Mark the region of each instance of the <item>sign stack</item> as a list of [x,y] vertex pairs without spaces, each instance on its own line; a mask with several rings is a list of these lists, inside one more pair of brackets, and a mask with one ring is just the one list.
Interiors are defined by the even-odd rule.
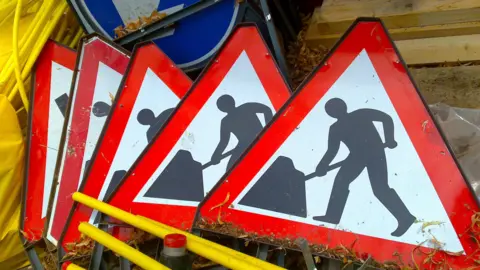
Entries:
[[[77,229],[81,221],[97,224],[106,218],[72,201],[71,193],[79,191],[134,214],[142,215],[177,228],[215,231],[237,237],[253,236],[272,245],[295,248],[294,239],[305,238],[317,254],[332,253],[335,247],[348,247],[355,251],[360,261],[370,256],[376,266],[389,262],[401,266],[429,266],[441,262],[455,269],[475,266],[477,224],[471,222],[479,209],[476,199],[382,23],[373,19],[358,19],[317,68],[293,94],[255,24],[241,24],[234,29],[194,83],[153,42],[138,44],[131,55],[101,36],[91,35],[83,39],[75,60],[75,53],[52,42],[48,43],[38,61],[35,74],[28,140],[29,144],[21,229],[27,245],[45,239],[58,248],[60,259],[82,239]],[[128,234],[116,230],[114,236],[128,241]]]

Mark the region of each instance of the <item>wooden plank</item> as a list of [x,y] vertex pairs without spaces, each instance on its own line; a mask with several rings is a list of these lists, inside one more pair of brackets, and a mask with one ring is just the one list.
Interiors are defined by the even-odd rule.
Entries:
[[457,66],[455,67],[447,67],[425,68],[418,69],[410,68],[410,72],[425,99],[428,104],[432,104],[440,102],[445,103],[451,106],[469,108],[480,108],[480,66]]
[[318,33],[322,35],[343,33],[357,17],[377,17],[381,18],[389,29],[403,28],[446,24],[468,22],[480,21],[480,1],[476,0],[363,0],[359,1],[355,0],[328,0],[319,8],[315,9],[313,16],[312,23],[316,25]]
[[[401,40],[414,39],[438,37],[452,36],[465,35],[480,34],[480,21],[478,22],[473,22],[437,25],[418,27],[401,28],[393,29],[389,29],[390,34],[394,40]],[[306,42],[310,46],[318,46],[320,45],[328,48],[332,47],[343,34],[343,33],[320,35],[315,26],[310,26],[305,37]]]
[[480,34],[475,35],[457,36],[419,39],[395,41],[395,43],[406,63],[410,65],[427,64],[441,63],[446,62],[467,62],[480,60]]
[[[422,65],[427,64],[450,63],[480,61],[480,34],[473,35],[453,36],[431,38],[415,39],[403,40],[395,41],[396,45],[405,61],[409,65]],[[318,46],[318,42],[310,40],[306,42],[310,47],[314,46]],[[332,39],[325,48],[331,48],[333,43],[339,39]]]

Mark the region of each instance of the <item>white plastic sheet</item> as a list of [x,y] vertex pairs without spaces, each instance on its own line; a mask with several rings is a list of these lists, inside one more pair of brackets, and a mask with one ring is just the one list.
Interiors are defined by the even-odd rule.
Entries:
[[445,104],[438,103],[430,106],[431,111],[442,129],[458,161],[468,180],[475,191],[477,197],[480,197],[480,109],[470,109],[451,107]]

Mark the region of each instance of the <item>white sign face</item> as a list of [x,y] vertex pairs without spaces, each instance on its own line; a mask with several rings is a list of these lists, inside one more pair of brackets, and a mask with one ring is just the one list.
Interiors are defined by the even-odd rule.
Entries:
[[[115,96],[122,79],[123,75],[119,73],[111,68],[100,62],[93,99],[91,114],[89,120],[89,126],[85,149],[80,176],[81,176],[78,182],[78,189],[81,185],[86,168],[86,164],[91,158],[96,146],[97,141],[98,141],[106,120],[112,101]],[[98,115],[95,108],[97,104],[109,104],[108,110],[102,111]]]
[[[275,112],[274,108],[246,53],[242,52],[218,87],[198,113],[172,149],[136,197],[134,202],[145,202],[149,203],[191,206],[196,206],[206,194],[216,183],[226,171],[243,152],[270,119]],[[183,177],[187,177],[197,182],[202,180],[203,193],[196,196],[196,200],[189,200],[185,197],[176,199],[172,197],[166,198],[156,195],[158,190],[162,190],[162,183],[170,183],[175,181],[169,181],[169,171],[181,170],[182,164],[186,166],[193,166],[191,172],[183,172]],[[216,160],[219,164],[211,163],[212,159]],[[185,190],[184,186],[178,189]],[[192,184],[192,189],[196,184]]]
[[[86,144],[84,145],[85,149],[82,161],[80,177],[78,184],[80,187],[83,178],[87,163],[90,159],[94,150],[106,120],[112,101],[112,97],[114,97],[122,79],[122,74],[119,73],[111,68],[100,62],[96,80],[92,105],[92,109],[85,109],[86,113],[90,113]],[[53,209],[49,223],[49,232],[47,235],[47,239],[57,246],[57,240],[51,234],[52,225],[54,221],[55,211],[57,207],[58,198],[60,189],[56,188],[55,197],[53,203]],[[73,117],[70,117],[67,128],[67,132],[65,142],[69,141],[71,127]],[[66,156],[70,154],[67,142],[64,149],[62,160],[65,160]],[[73,98],[74,101],[76,100],[77,96],[83,94],[78,91],[74,91]],[[64,162],[60,166],[59,175],[63,176]],[[75,111],[75,102],[72,101],[72,107],[70,111]]]
[[[458,252],[464,250],[446,212],[419,157],[366,52],[362,51],[350,66],[308,114],[297,128],[280,147],[233,203],[234,209],[279,218],[385,239],[416,245],[422,245],[432,247],[435,243],[423,241],[434,236],[439,242],[444,244],[443,249],[452,252]],[[358,129],[364,132],[370,132],[368,136],[378,136],[384,144],[376,150],[372,148],[361,153],[350,152],[346,145],[338,139],[338,146],[335,133],[345,126],[326,112],[326,104],[332,100],[346,105],[348,115],[354,112],[370,116],[369,125]],[[279,189],[283,184],[269,185],[273,189],[278,189],[278,199],[282,200],[282,194],[288,194],[300,202],[296,210],[260,208],[262,197],[257,195],[261,192],[259,187],[266,187],[271,175],[275,175],[275,170],[285,176],[277,179],[287,179],[289,174],[301,185],[283,192]],[[406,232],[394,236],[398,224],[396,217],[405,217],[413,223]],[[322,158],[329,159],[329,155],[332,161],[323,167],[326,176],[305,179],[306,176],[316,171]],[[422,229],[423,222],[433,222],[441,224]],[[385,137],[392,136],[398,145],[389,144]],[[327,168],[340,162],[343,166],[334,168]],[[358,120],[348,125],[358,125]],[[371,156],[378,149],[378,156]],[[328,206],[335,211],[327,212]],[[362,138],[362,134],[358,134],[358,139]]]
[[[109,194],[122,178],[145,148],[165,121],[166,121],[180,100],[170,88],[148,67],[141,87],[129,118],[123,135],[99,196],[99,200],[103,200],[107,194]],[[98,213],[98,212],[94,211],[90,220],[92,224]],[[118,176],[115,175],[116,171]]]
[[49,112],[48,127],[47,150],[46,159],[44,192],[42,208],[42,218],[46,217],[48,208],[49,196],[51,192],[54,174],[63,127],[64,119],[64,115],[68,100],[67,92],[70,88],[73,74],[73,71],[53,61],[52,60],[51,73]]

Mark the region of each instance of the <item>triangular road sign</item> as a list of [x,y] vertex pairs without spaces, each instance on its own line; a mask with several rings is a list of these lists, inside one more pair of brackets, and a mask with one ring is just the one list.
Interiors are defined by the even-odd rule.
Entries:
[[[85,194],[102,200],[109,195],[145,148],[157,132],[181,99],[192,85],[191,81],[153,42],[139,44],[134,50],[132,57],[112,107],[111,112],[100,137],[92,158],[92,163],[79,190]],[[90,221],[92,224],[97,218],[97,212],[76,203],[70,212],[69,218],[60,240],[61,246],[67,249],[68,243],[77,242],[80,238],[80,233],[77,228],[80,222]]]
[[45,45],[36,63],[33,79],[33,84],[31,96],[31,104],[29,112],[29,126],[27,138],[27,155],[25,179],[23,184],[21,225],[22,235],[28,243],[40,240],[43,235],[49,200],[53,181],[59,146],[61,138],[65,112],[68,101],[68,94],[70,90],[76,57],[75,51],[49,40]]
[[236,28],[217,54],[197,80],[156,136],[132,167],[127,175],[107,202],[114,206],[185,230],[191,227],[197,206],[209,190],[220,178],[231,164],[239,157],[274,114],[290,96],[290,92],[257,28],[253,25],[246,25]]
[[57,185],[54,195],[49,203],[50,211],[46,238],[55,245],[59,238],[66,223],[68,214],[73,204],[72,195],[78,188],[82,179],[106,119],[114,97],[119,86],[124,72],[127,66],[129,58],[128,54],[119,47],[97,35],[91,35],[83,38],[79,49],[72,87],[69,95],[71,98],[65,115],[66,123],[64,127],[57,166],[55,172],[57,179]]
[[370,255],[378,262],[391,261],[412,265],[431,264],[426,255],[436,248],[448,251],[451,255],[440,252],[434,257],[436,262],[444,260],[452,267],[456,269],[473,265],[473,257],[468,258],[478,247],[472,240],[469,231],[472,217],[478,210],[477,202],[426,106],[411,79],[405,66],[381,22],[377,20],[360,19],[352,26],[326,59],[278,113],[249,150],[222,179],[200,206],[195,226],[229,234],[251,234],[270,243],[288,246],[297,238],[305,238],[319,254],[340,246],[352,248],[360,258]]

